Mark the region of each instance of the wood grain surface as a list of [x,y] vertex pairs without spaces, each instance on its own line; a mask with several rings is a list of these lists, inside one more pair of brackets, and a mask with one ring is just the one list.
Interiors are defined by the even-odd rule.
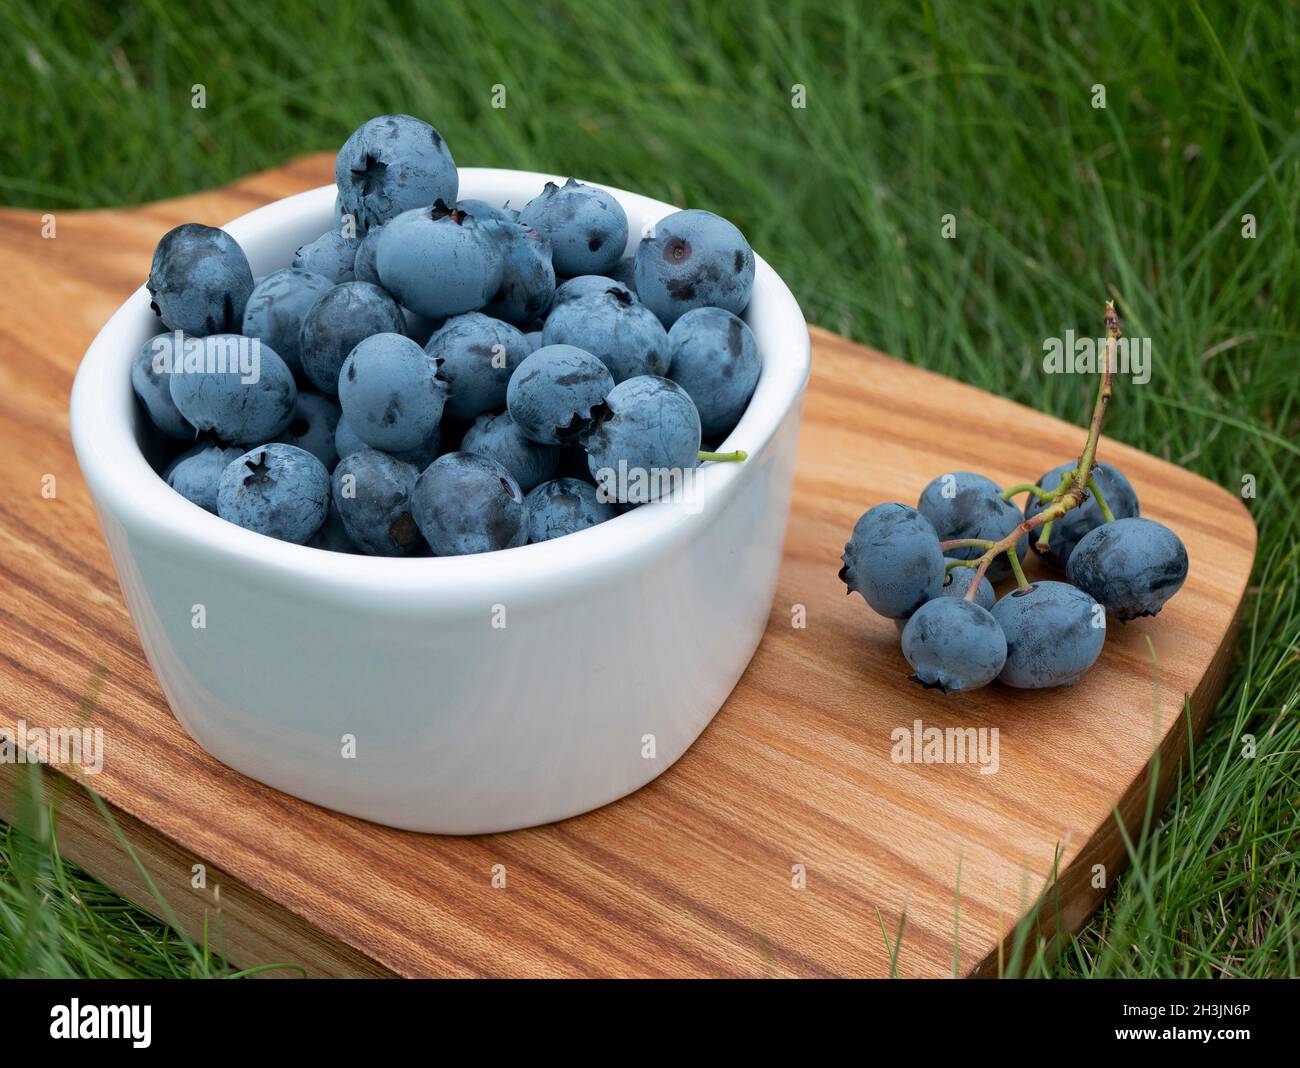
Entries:
[[[240,965],[294,961],[313,974],[580,976],[881,976],[891,971],[881,924],[892,938],[907,911],[896,971],[903,976],[996,974],[1006,937],[1043,891],[1066,930],[1082,924],[1110,883],[1124,862],[1115,808],[1132,824],[1146,803],[1152,754],[1159,752],[1157,788],[1167,789],[1190,729],[1199,731],[1222,683],[1256,538],[1242,502],[1199,477],[1106,439],[1099,455],[1127,472],[1147,514],[1175,528],[1192,561],[1186,586],[1157,619],[1112,626],[1100,664],[1073,690],[1019,693],[999,686],[948,699],[910,684],[892,623],[873,614],[837,580],[838,556],[857,515],[880,500],[913,501],[933,475],[964,468],[1007,482],[1029,480],[1077,452],[1083,431],[814,329],[814,354],[785,559],[766,637],[746,674],[710,728],[674,768],[629,798],[563,823],[494,837],[448,838],[394,831],[308,805],[244,778],[202,753],[169,712],[139,648],[69,443],[67,401],[76,364],[101,323],[144,278],[156,239],[181,221],[224,222],[267,201],[330,181],[331,157],[315,155],[225,189],[145,207],[57,215],[51,240],[38,213],[0,211],[0,248],[12,265],[0,335],[0,435],[7,460],[7,491],[0,500],[0,728],[101,725],[107,753],[101,774],[79,778],[62,767],[47,770],[64,853],[148,908],[198,932],[206,916],[215,946]],[[1000,767],[892,762],[892,730],[924,726],[998,728]],[[167,904],[160,905],[80,781],[98,792]],[[12,819],[27,768],[0,765],[0,815]],[[193,865],[205,864],[206,886],[192,887]]]

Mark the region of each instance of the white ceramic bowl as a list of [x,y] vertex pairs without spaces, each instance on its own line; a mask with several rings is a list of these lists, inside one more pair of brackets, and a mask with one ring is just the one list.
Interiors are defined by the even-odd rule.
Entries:
[[[634,791],[672,765],[708,724],[743,673],[763,633],[771,605],[785,531],[810,348],[805,321],[787,286],[758,258],[747,318],[763,355],[763,373],[749,408],[723,448],[749,451],[747,463],[707,465],[698,472],[694,502],[643,506],[589,530],[537,545],[466,557],[395,559],[339,554],[274,540],[227,523],[172,492],[145,458],[155,432],[137,409],[129,379],[130,361],[158,326],[143,286],[115,313],[85,354],[71,394],[72,436],[135,626],[170,707],[197,744],[239,772],[308,801],[396,827],[442,833],[496,832],[552,821],[590,810]],[[259,276],[288,264],[294,250],[333,225],[333,185],[273,203],[227,224]],[[556,176],[470,167],[461,171],[461,197],[522,205]],[[676,209],[660,202],[610,188],[630,216],[630,252],[645,226]]]

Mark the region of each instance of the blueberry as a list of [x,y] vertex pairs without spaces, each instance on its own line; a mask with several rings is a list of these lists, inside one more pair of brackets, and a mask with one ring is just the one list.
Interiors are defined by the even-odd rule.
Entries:
[[382,286],[378,273],[377,264],[378,243],[386,227],[381,224],[368,229],[357,245],[353,262],[353,273],[356,280]]
[[533,352],[542,347],[542,330],[537,330],[525,333],[525,339],[529,347],[529,353]]
[[[411,464],[421,471],[438,455],[441,440],[440,428],[436,428],[429,438],[414,449],[392,454],[396,458]],[[336,427],[334,439],[335,449],[339,457],[343,458],[369,446],[354,433],[345,418],[340,418]]]
[[604,275],[589,274],[568,278],[558,285],[552,305],[553,310],[564,304],[593,295],[606,293],[613,289],[626,291],[629,296],[635,299],[635,293],[628,287]]
[[513,225],[519,221],[519,212],[506,206],[497,206],[480,199],[466,199],[457,202],[455,206],[459,210],[474,216],[481,222],[494,222]]
[[254,281],[247,257],[237,242],[221,229],[190,223],[174,228],[161,239],[155,250],[147,286],[152,298],[151,306],[167,328],[198,337],[238,331]]
[[228,465],[220,480],[217,497],[217,512],[221,517],[242,527],[282,540],[303,544],[317,532],[327,517],[330,499],[330,476],[319,460],[306,451],[287,444],[274,443],[261,446],[243,454]]
[[355,553],[360,552],[359,548],[353,543],[343,524],[341,515],[331,499],[326,519],[317,532],[305,544],[328,551],[347,553]]
[[438,374],[438,363],[413,341],[400,333],[379,333],[362,340],[345,359],[339,378],[339,400],[351,431],[373,448],[394,452],[401,452],[419,447],[439,425],[447,397],[447,385]]
[[349,539],[357,548],[372,555],[395,556],[409,555],[421,546],[422,540],[419,529],[411,513],[411,496],[420,471],[413,465],[374,449],[364,448],[340,460],[332,475],[332,498]]
[[1188,571],[1188,554],[1179,537],[1167,527],[1150,519],[1127,517],[1095,527],[1081,539],[1069,557],[1068,579],[1090,595],[1122,621],[1157,614],[1163,606],[1183,585]]
[[615,198],[605,191],[569,178],[562,187],[548,181],[541,192],[520,211],[520,221],[549,239],[553,247],[553,261],[556,272],[563,275],[601,274],[615,265],[624,254],[628,238],[628,221],[625,211]]
[[[917,508],[932,524],[940,540],[977,539],[997,541],[1010,534],[1024,519],[1018,507],[1001,497],[1002,488],[987,477],[959,470],[937,477],[923,490]],[[996,583],[1012,572],[1005,554],[999,554],[986,571],[990,581]],[[960,547],[946,550],[953,559],[975,560],[986,551],[977,547]],[[1024,536],[1016,544],[1018,558],[1023,559],[1027,551],[1028,536]]]
[[844,565],[839,574],[850,592],[859,591],[873,610],[890,618],[907,618],[927,602],[941,595],[945,578],[943,554],[939,547],[939,539],[932,525],[918,510],[893,502],[875,505],[858,519],[842,557]]
[[333,229],[310,243],[299,248],[292,259],[292,266],[325,277],[335,284],[356,280],[355,266],[360,240],[354,237],[346,237]]
[[762,362],[753,333],[745,323],[733,314],[720,308],[699,308],[688,312],[674,323],[668,335],[671,357],[668,376],[685,388],[694,401],[700,414],[705,439],[722,439],[736,425],[747,406],[760,377]]
[[311,390],[299,389],[294,413],[288,427],[277,440],[301,448],[317,457],[328,470],[333,468],[339,457],[335,444],[335,436],[341,413],[340,405],[335,399]]
[[407,211],[427,206],[440,199],[450,204],[456,200],[459,182],[457,169],[445,142],[432,126],[408,115],[398,114],[374,117],[353,132],[341,148],[336,159],[335,174],[342,210],[355,216],[359,233],[381,224]]
[[195,429],[177,409],[170,392],[170,369],[177,354],[183,356],[185,342],[182,334],[178,345],[176,333],[164,333],[151,338],[143,344],[132,364],[130,375],[133,388],[157,428],[170,437],[193,440],[195,436]]
[[459,451],[485,456],[496,461],[510,473],[525,493],[547,480],[554,478],[558,470],[561,447],[556,445],[542,444],[530,440],[518,429],[508,411],[497,415],[481,414],[462,438]]
[[434,320],[418,314],[406,308],[401,308],[405,324],[403,331],[405,335],[423,347],[440,328],[443,324],[443,320]]
[[471,312],[450,318],[428,341],[425,351],[441,363],[441,376],[446,379],[450,389],[447,404],[448,417],[459,420],[475,419],[481,413],[499,411],[505,406],[508,383],[514,371],[529,353],[523,334],[513,326],[481,313]]
[[[947,597],[964,598],[975,577],[975,568],[965,567],[958,567],[946,570],[943,585],[937,597]],[[991,610],[995,604],[996,596],[992,585],[986,576],[981,582],[975,598],[975,603],[986,609]],[[908,620],[901,618],[895,620],[896,626],[901,634]],[[945,566],[951,561],[952,557],[945,557]]]
[[1093,598],[1083,591],[1065,583],[1050,580],[1032,583],[1027,588],[1013,590],[999,599],[991,612],[1007,639],[1007,658],[998,680],[1018,688],[1043,688],[1074,684],[1098,658],[1105,641],[1105,618]]
[[543,328],[543,345],[563,344],[575,346],[596,355],[609,369],[616,383],[641,375],[666,376],[671,356],[668,335],[655,315],[623,287],[611,283],[604,291],[567,301],[553,310]]
[[334,443],[337,456],[341,459],[355,452],[368,447],[352,430],[348,424],[346,418],[341,417],[336,425]]
[[514,323],[530,323],[544,316],[551,306],[556,286],[550,241],[536,231],[520,223],[495,222],[489,227],[498,238],[503,258],[502,278],[499,290],[485,309],[488,315]]
[[635,255],[629,255],[621,260],[607,272],[609,277],[635,294],[636,290],[635,279]]
[[589,483],[569,478],[561,478],[542,483],[528,493],[525,499],[529,541],[535,543],[549,540],[594,526],[616,516],[618,511],[613,505],[600,500],[596,489]]
[[271,347],[256,340],[225,334],[187,341],[183,373],[175,368],[170,376],[170,393],[179,412],[201,433],[210,433],[223,442],[250,445],[271,440],[287,429],[296,406],[297,390],[292,373]]
[[402,310],[388,293],[371,283],[350,282],[335,286],[319,296],[304,318],[300,335],[300,351],[305,374],[317,388],[330,395],[336,395],[339,387],[339,376],[345,357],[365,338],[378,333],[402,333],[406,325]]
[[435,429],[425,442],[413,449],[393,454],[396,458],[411,464],[416,467],[417,471],[423,471],[438,456],[441,449],[441,427]]
[[290,267],[276,271],[257,282],[247,302],[242,324],[242,332],[245,336],[258,338],[271,347],[297,376],[303,374],[300,345],[302,323],[317,298],[334,286],[329,279],[311,272]]
[[697,466],[701,435],[699,416],[687,392],[666,378],[639,375],[616,385],[605,398],[605,409],[580,441],[588,454],[589,469],[606,500],[639,504],[665,497]]
[[669,327],[688,311],[701,307],[719,307],[736,314],[743,312],[750,300],[755,268],[754,254],[740,231],[728,221],[707,211],[687,210],[671,214],[657,224],[652,235],[642,239],[635,252],[635,280],[638,297]]
[[511,376],[507,392],[507,403],[513,421],[529,439],[542,444],[562,444],[574,441],[589,428],[594,417],[601,413],[605,397],[614,387],[613,379],[604,364],[591,353],[569,346],[542,346],[526,357]]
[[[1064,572],[1073,549],[1086,534],[1104,522],[1100,507],[1091,494],[1082,504],[1054,521],[1049,537],[1049,549],[1044,553],[1038,551],[1036,542],[1041,529],[1031,536],[1030,545],[1049,565]],[[1098,462],[1092,474],[1116,520],[1140,515],[1138,498],[1130,483],[1118,469]],[[1052,490],[1076,467],[1075,463],[1065,463],[1044,474],[1037,482],[1041,488]],[[1031,494],[1025,508],[1025,518],[1031,518],[1046,506]]]
[[1000,675],[1007,657],[1008,643],[1000,627],[988,609],[962,599],[940,596],[923,604],[908,620],[901,637],[902,651],[915,673],[913,679],[928,688],[940,688],[944,693],[981,688]]
[[194,446],[171,463],[164,472],[164,478],[171,487],[188,500],[212,513],[217,512],[217,493],[220,480],[227,466],[242,454],[242,450],[237,448],[227,448],[207,443]]
[[528,538],[527,514],[522,493],[517,483],[501,465],[486,457],[457,452],[443,455],[428,466],[418,479],[412,496],[413,514],[420,529],[435,555],[448,556],[481,553],[523,545]]
[[377,245],[376,266],[384,287],[404,306],[430,318],[442,318],[483,308],[501,288],[504,260],[500,241],[474,217],[448,207],[440,199],[433,206],[406,212],[386,225]]

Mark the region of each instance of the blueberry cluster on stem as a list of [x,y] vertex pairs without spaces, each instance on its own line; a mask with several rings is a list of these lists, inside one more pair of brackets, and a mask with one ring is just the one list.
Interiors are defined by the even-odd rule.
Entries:
[[1000,554],[1006,554],[1019,587],[1024,590],[1028,585],[1016,552],[1016,544],[1025,535],[1040,530],[1036,545],[1040,551],[1048,550],[1053,522],[1085,502],[1090,494],[1094,495],[1105,520],[1110,523],[1114,518],[1093,477],[1101,428],[1112,395],[1115,345],[1122,334],[1113,301],[1107,300],[1104,321],[1107,334],[1107,352],[1086,440],[1077,464],[1067,478],[1063,478],[1052,491],[1032,484],[1015,485],[1002,492],[1003,500],[1024,492],[1033,493],[1040,502],[1052,502],[1041,511],[1023,521],[1005,537],[996,542],[973,539],[962,539],[942,542],[940,548],[945,552],[954,547],[972,546],[984,548],[985,552],[975,560],[959,560],[946,564],[948,568],[963,566],[976,568],[975,577],[964,598],[973,602],[977,590],[989,567]]

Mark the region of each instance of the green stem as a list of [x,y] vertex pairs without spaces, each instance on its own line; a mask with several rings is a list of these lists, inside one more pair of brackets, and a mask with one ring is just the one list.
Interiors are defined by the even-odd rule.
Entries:
[[989,566],[999,553],[1013,550],[1019,539],[1043,527],[1043,532],[1038,541],[1039,548],[1046,548],[1052,522],[1083,503],[1094,466],[1101,427],[1111,398],[1115,345],[1120,335],[1119,322],[1112,301],[1107,300],[1105,311],[1105,323],[1108,339],[1106,358],[1088,431],[1088,436],[1075,469],[1061,483],[1067,487],[1055,496],[1053,501],[1032,517],[1020,523],[1006,536],[990,548],[980,557],[975,577],[965,596],[966,600],[973,601],[980,582],[985,576]]
[[1016,549],[1014,547],[1007,551],[1007,556],[1019,588],[1022,589],[1028,588],[1029,584],[1024,574]]
[[1099,507],[1105,522],[1113,522],[1115,518],[1099,486],[1094,478],[1090,478],[1088,482],[1088,489],[1093,495]]
[[734,452],[723,453],[700,451],[696,454],[700,462],[742,462],[748,459],[748,454],[742,450],[738,450]]
[[1028,492],[1036,496],[1039,501],[1052,500],[1056,494],[1052,491],[1045,490],[1035,484],[1025,483],[1010,487],[1002,492],[1001,496],[1004,501],[1023,492]]
[[1038,549],[1045,552],[1049,547],[1050,536],[1054,520],[1051,520],[1044,524],[1037,542]]
[[949,549],[955,548],[970,547],[989,549],[996,543],[992,540],[986,539],[957,539],[953,540],[945,541],[940,542],[940,549],[945,552]]

